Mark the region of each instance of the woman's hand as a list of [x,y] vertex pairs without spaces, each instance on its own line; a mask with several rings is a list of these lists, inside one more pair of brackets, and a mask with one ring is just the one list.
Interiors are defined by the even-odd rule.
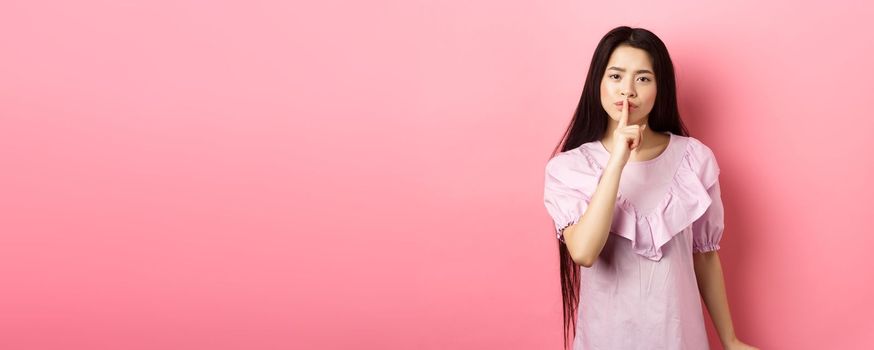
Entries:
[[630,156],[631,151],[638,149],[642,141],[643,135],[646,125],[641,126],[637,125],[627,125],[629,116],[628,98],[623,99],[623,106],[617,128],[613,131],[613,144],[611,157],[615,157],[618,162],[624,166],[627,162]]
[[740,341],[740,340],[736,338],[734,339],[728,343],[723,345],[724,350],[759,350],[758,348],[751,346]]

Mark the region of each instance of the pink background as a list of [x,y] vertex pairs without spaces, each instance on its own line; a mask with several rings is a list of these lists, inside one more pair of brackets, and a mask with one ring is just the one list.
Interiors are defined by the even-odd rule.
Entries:
[[872,96],[874,49],[869,22],[874,9],[861,1],[808,3],[755,1],[723,3],[633,1],[624,3],[465,1],[300,2],[264,1],[10,1],[0,4],[0,278],[0,349],[560,349],[561,311],[556,243],[542,200],[543,168],[574,110],[594,47],[605,32],[621,24],[651,29],[666,42],[676,66],[682,115],[693,134],[714,149],[719,161],[727,222],[721,254],[737,335],[762,349],[874,349],[872,246]]

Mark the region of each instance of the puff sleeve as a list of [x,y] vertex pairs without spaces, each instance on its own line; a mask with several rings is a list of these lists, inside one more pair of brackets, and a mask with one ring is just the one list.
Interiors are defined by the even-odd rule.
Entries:
[[553,222],[557,239],[564,243],[562,232],[564,228],[576,223],[585,211],[590,201],[590,197],[583,184],[589,181],[589,177],[583,172],[578,171],[580,168],[578,164],[574,164],[564,154],[552,159],[547,163],[545,171],[544,202],[547,211]]
[[694,221],[692,225],[693,237],[693,253],[701,253],[720,249],[720,244],[724,229],[724,208],[722,203],[720,186],[718,178],[720,170],[714,154],[712,150],[700,143],[695,158],[697,161],[697,171],[711,199],[711,203],[703,215]]

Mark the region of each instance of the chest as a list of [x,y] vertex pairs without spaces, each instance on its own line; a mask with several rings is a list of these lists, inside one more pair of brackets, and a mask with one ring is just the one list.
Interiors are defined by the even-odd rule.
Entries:
[[675,169],[671,164],[662,162],[644,165],[628,165],[624,168],[620,179],[619,190],[623,197],[631,203],[640,212],[647,213],[651,211],[668,193],[673,182]]

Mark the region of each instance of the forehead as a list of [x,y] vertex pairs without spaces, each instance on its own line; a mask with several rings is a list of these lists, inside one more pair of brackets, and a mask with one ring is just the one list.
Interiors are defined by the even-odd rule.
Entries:
[[631,70],[637,70],[641,69],[652,70],[652,66],[651,59],[648,53],[644,50],[624,45],[620,45],[614,49],[609,59],[607,67],[616,67],[625,69],[626,71]]

